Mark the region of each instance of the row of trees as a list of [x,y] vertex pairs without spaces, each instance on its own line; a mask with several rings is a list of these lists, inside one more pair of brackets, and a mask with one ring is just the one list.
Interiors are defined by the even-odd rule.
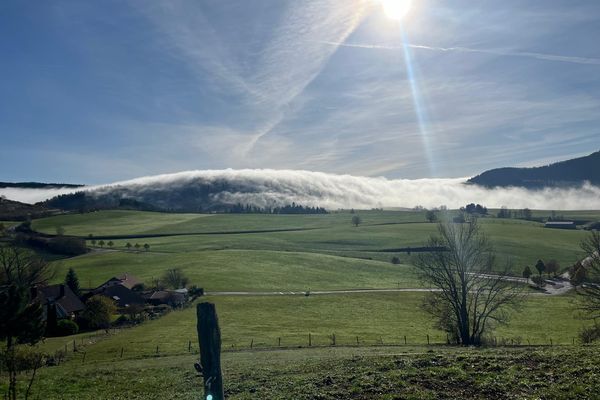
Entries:
[[[111,248],[116,244],[111,240],[110,240],[106,242],[103,240],[97,240],[92,237],[94,236],[90,234],[88,237],[92,246],[96,246],[97,245],[102,248],[106,245],[110,248]],[[133,244],[133,246],[130,242],[126,242],[125,246],[127,250],[131,250],[132,246],[136,251],[138,251],[143,247],[147,252],[150,248],[150,245],[146,243],[145,242],[142,246],[138,243]]]
[[532,211],[527,208],[517,210],[513,210],[509,209],[505,206],[502,206],[498,212],[496,216],[503,219],[518,218],[522,219],[531,220],[532,218]]
[[[548,278],[557,276],[561,269],[560,265],[557,260],[553,259],[548,261],[545,264],[543,260],[539,259],[536,263],[534,267],[537,272],[538,272],[539,276],[536,280],[536,282],[539,286],[543,286],[543,280],[542,276],[545,272]],[[522,275],[524,278],[529,279],[533,276],[533,271],[530,266],[525,266]]]

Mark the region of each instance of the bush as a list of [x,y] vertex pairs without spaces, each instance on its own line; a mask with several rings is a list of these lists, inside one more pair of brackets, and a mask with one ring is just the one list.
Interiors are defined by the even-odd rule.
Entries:
[[394,264],[400,264],[400,259],[396,256],[395,256],[391,258],[391,263]]
[[121,315],[114,321],[113,325],[116,326],[122,326],[131,324],[131,321],[129,317],[125,315]]
[[79,327],[77,323],[71,320],[67,319],[62,319],[57,322],[56,331],[56,335],[59,336],[67,336],[77,334],[79,331]]
[[202,288],[200,288],[195,285],[194,285],[189,288],[189,295],[193,298],[199,297],[204,295],[204,289]]
[[531,277],[532,282],[539,286],[543,286],[545,285],[545,281],[542,276],[541,278],[539,275],[535,275]]
[[579,334],[579,338],[583,344],[589,344],[594,342],[600,339],[600,325],[596,324],[594,326],[586,327],[581,330]]

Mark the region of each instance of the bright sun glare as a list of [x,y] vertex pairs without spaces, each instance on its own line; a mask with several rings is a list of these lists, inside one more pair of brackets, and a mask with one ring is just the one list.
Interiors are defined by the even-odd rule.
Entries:
[[382,2],[383,8],[388,18],[399,20],[403,19],[407,14],[410,10],[412,4],[412,0],[381,0]]

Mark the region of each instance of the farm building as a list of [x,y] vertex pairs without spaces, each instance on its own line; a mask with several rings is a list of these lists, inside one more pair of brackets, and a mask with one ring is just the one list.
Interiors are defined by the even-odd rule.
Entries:
[[576,229],[576,226],[574,222],[570,221],[548,221],[550,222],[546,222],[545,226],[546,228],[561,229]]
[[118,307],[123,308],[136,304],[137,305],[144,305],[144,299],[136,292],[131,289],[142,282],[129,274],[125,273],[124,275],[117,277],[113,277],[92,291],[89,295],[99,295],[107,297],[115,301]]
[[63,284],[32,288],[33,295],[39,299],[41,304],[45,306],[44,317],[46,318],[49,309],[56,309],[56,319],[72,319],[76,318],[78,314],[84,310],[85,306],[81,300],[77,297],[69,287]]
[[172,307],[180,307],[184,305],[188,300],[188,296],[187,289],[180,289],[175,291],[169,290],[161,290],[147,293],[145,296],[145,300],[150,304],[155,306],[163,304],[166,304]]

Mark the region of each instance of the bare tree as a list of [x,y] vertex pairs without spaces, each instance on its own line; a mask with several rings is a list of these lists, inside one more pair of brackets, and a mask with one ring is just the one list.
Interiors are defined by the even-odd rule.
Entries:
[[166,271],[162,278],[162,282],[168,287],[175,289],[185,288],[189,281],[188,277],[178,268],[173,268],[175,269],[170,269]]
[[426,246],[433,248],[442,248],[446,250],[423,253],[418,257],[416,265],[422,279],[433,286],[435,290],[429,293],[424,304],[424,309],[435,317],[440,327],[448,332],[461,345],[480,345],[484,334],[490,331],[495,324],[505,323],[508,319],[507,309],[516,307],[524,289],[508,277],[509,266],[498,269],[493,248],[485,235],[481,231],[475,218],[464,224],[438,224],[438,236],[432,236]]
[[584,282],[578,287],[578,292],[581,296],[581,309],[585,314],[586,318],[595,319],[600,318],[600,232],[596,231],[591,231],[590,235],[582,241],[580,246],[587,257],[580,263],[585,272],[585,277]]

